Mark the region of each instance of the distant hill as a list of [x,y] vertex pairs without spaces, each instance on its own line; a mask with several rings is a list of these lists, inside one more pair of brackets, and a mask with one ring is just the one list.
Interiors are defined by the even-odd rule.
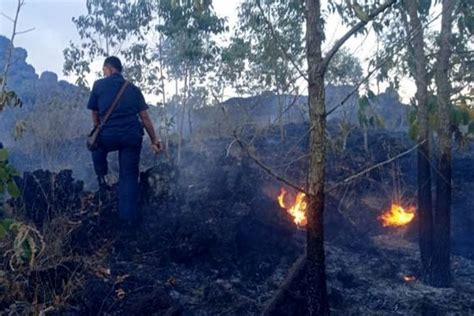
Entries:
[[[89,91],[62,80],[53,72],[46,71],[38,75],[33,66],[27,63],[27,52],[24,48],[14,47],[12,62],[6,84],[19,95],[23,102],[23,108],[8,108],[0,114],[0,138],[13,152],[17,159],[12,158],[20,169],[24,170],[47,166],[74,165],[78,154],[84,155],[84,159],[88,159],[88,154],[83,147],[84,137],[91,125],[89,114],[85,109]],[[308,122],[307,95],[277,95],[271,92],[266,92],[255,96],[230,98],[216,106],[207,106],[196,104],[196,109],[191,112],[191,123],[194,134],[217,136],[229,135],[237,126],[257,128],[280,124],[281,117],[281,124]],[[395,92],[389,90],[377,96],[371,109],[382,118],[385,128],[392,130],[406,130],[406,117],[407,107],[399,102]],[[329,124],[336,128],[338,121],[344,119],[358,126],[358,94],[353,94],[345,104],[328,117]],[[330,111],[352,92],[353,87],[328,85],[326,89],[326,107]],[[177,122],[183,106],[178,102],[167,105],[166,110],[169,116],[174,116],[175,123],[172,132],[177,132]],[[0,35],[0,69],[3,69],[10,42],[6,37]],[[12,136],[15,124],[22,120],[27,121],[25,136],[15,141]],[[152,109],[151,113],[157,123],[160,122],[159,111]],[[184,122],[185,135],[189,134],[189,123],[187,115]]]
[[[39,75],[36,73],[35,68],[26,61],[28,54],[25,49],[18,47],[14,47],[10,67],[7,78],[7,87],[16,92],[23,102],[22,108],[7,108],[0,115],[0,134],[3,142],[7,144],[13,145],[12,135],[15,125],[18,121],[25,120],[35,111],[43,111],[52,107],[60,107],[67,103],[71,106],[77,106],[80,104],[84,104],[86,96],[84,90],[74,85],[62,80],[58,81],[58,76],[52,72],[46,71]],[[0,35],[0,69],[4,69],[5,64],[8,51],[10,47],[10,39]]]

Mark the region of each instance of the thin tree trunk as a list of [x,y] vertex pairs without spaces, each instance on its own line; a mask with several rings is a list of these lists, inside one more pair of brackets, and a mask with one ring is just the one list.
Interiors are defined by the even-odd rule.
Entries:
[[325,160],[325,104],[324,71],[323,60],[321,50],[321,45],[323,37],[320,0],[306,0],[306,26],[307,30],[306,39],[308,70],[308,79],[309,111],[311,131],[310,140],[310,162],[308,182],[310,196],[308,196],[307,253],[308,262],[307,271],[308,297],[308,315],[330,315],[327,292],[325,266],[323,219],[324,204]]
[[432,248],[433,230],[432,201],[430,159],[430,134],[428,120],[427,65],[424,49],[424,38],[422,25],[418,16],[418,5],[417,1],[405,1],[406,8],[410,17],[409,28],[407,27],[408,38],[411,38],[411,47],[412,51],[411,58],[414,66],[413,75],[415,79],[417,90],[415,95],[417,103],[417,118],[418,130],[417,141],[422,144],[418,148],[417,156],[418,174],[417,182],[418,190],[418,219],[419,241],[420,255],[422,270],[422,276],[424,280],[429,282],[429,277],[431,273]]
[[6,96],[4,95],[6,86],[6,81],[11,63],[11,58],[13,53],[15,36],[17,35],[17,28],[18,18],[21,8],[23,4],[20,0],[18,0],[17,8],[16,10],[15,17],[13,20],[13,28],[11,37],[5,62],[3,73],[0,84],[0,111],[3,110],[4,103],[6,100]]
[[368,139],[368,128],[366,124],[364,124],[363,127],[363,132],[364,150],[367,154],[369,152]]
[[165,81],[164,72],[163,73],[164,68],[163,53],[163,38],[162,34],[160,34],[159,39],[159,60],[161,88],[162,98],[162,113],[160,121],[160,131],[164,131],[165,137],[165,148],[168,148],[169,140],[169,129],[167,120],[168,116],[166,105]]
[[[192,110],[191,105],[190,107],[188,103],[188,123],[189,133],[189,137],[191,137],[192,133],[192,117],[191,119],[192,114]],[[189,86],[188,90],[191,91],[192,91],[192,79],[190,75],[189,82]],[[187,95],[189,94],[188,92]]]
[[[277,90],[278,114],[278,123],[280,130],[280,141],[283,142],[285,138],[283,119],[283,106],[284,102],[280,99],[282,99],[282,96],[279,90]],[[286,101],[286,97],[284,97],[285,102]]]
[[439,146],[438,147],[438,172],[436,178],[436,204],[434,218],[434,233],[433,258],[432,285],[440,287],[447,287],[451,284],[450,261],[450,218],[451,196],[451,159],[452,137],[450,119],[450,102],[449,61],[451,53],[451,44],[453,13],[456,0],[443,0],[441,28],[435,78],[437,89],[438,129]]
[[183,139],[184,123],[186,111],[187,96],[188,90],[188,70],[186,66],[184,81],[184,88],[182,104],[182,110],[180,120],[178,146],[177,163],[179,166],[181,158],[182,143]]

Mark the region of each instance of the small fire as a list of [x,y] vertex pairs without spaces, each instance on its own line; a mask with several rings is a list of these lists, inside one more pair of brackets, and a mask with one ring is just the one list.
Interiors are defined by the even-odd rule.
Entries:
[[407,275],[403,276],[404,281],[407,282],[412,282],[416,280],[416,277],[412,275]]
[[285,196],[287,195],[287,191],[282,188],[277,198],[279,203],[280,207],[286,209],[289,214],[292,215],[297,226],[305,226],[307,222],[306,215],[305,216],[307,205],[306,196],[303,192],[298,192],[294,200],[293,204],[289,205],[285,203]]
[[404,226],[413,220],[415,213],[416,207],[409,207],[405,209],[404,207],[396,203],[392,203],[390,210],[382,214],[379,218],[382,222],[382,225],[385,227],[389,226],[396,227]]

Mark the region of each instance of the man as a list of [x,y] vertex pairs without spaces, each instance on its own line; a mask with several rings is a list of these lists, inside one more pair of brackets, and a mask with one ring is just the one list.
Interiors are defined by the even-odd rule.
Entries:
[[[107,153],[114,151],[119,151],[119,173],[118,204],[119,218],[126,223],[133,224],[138,220],[138,201],[139,189],[138,184],[140,155],[142,146],[143,132],[144,125],[151,141],[151,147],[157,154],[161,149],[161,143],[155,132],[153,124],[147,111],[148,107],[139,88],[130,83],[125,89],[113,112],[100,133],[98,140],[99,148],[91,153],[95,171],[97,175],[99,184],[99,190],[103,192],[107,185],[105,178],[108,172]],[[98,126],[126,80],[122,76],[122,65],[120,59],[114,56],[110,56],[105,59],[103,67],[104,78],[96,81],[93,86],[87,108],[92,111],[92,119],[94,126]]]

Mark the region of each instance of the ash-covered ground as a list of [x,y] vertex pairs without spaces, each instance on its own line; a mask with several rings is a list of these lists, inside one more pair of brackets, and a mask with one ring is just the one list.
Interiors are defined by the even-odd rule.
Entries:
[[[151,167],[141,175],[142,223],[133,230],[116,221],[115,205],[117,199],[113,187],[105,198],[99,199],[96,193],[85,191],[82,181],[74,180],[70,170],[55,174],[45,171],[26,173],[18,181],[24,199],[10,202],[10,212],[41,232],[45,248],[30,266],[11,272],[8,253],[1,258],[0,291],[0,311],[24,314],[42,311],[49,315],[259,315],[278,289],[296,260],[304,253],[305,231],[294,224],[291,217],[276,202],[281,186],[292,191],[266,173],[230,138],[215,138],[186,144],[180,165],[176,166],[163,157],[156,159],[145,154],[144,161]],[[414,151],[398,160],[336,189],[328,195],[325,209],[327,269],[331,308],[335,315],[469,315],[474,313],[474,216],[470,189],[474,183],[473,168],[474,149],[469,147],[455,152],[453,164],[454,182],[452,215],[453,287],[444,289],[428,287],[418,280],[419,270],[416,237],[416,221],[403,228],[382,227],[378,217],[395,199],[407,204],[416,203],[416,155]],[[362,135],[355,131],[349,138],[347,151],[342,152],[330,143],[327,176],[329,188],[351,174],[404,151],[414,145],[404,134],[380,131],[369,134],[369,153],[364,152]],[[304,125],[288,125],[285,129],[285,139],[281,141],[279,129],[252,139],[241,136],[252,145],[250,150],[277,173],[302,186],[305,181],[307,142]],[[304,279],[293,290],[281,315],[299,315],[304,307]]]

